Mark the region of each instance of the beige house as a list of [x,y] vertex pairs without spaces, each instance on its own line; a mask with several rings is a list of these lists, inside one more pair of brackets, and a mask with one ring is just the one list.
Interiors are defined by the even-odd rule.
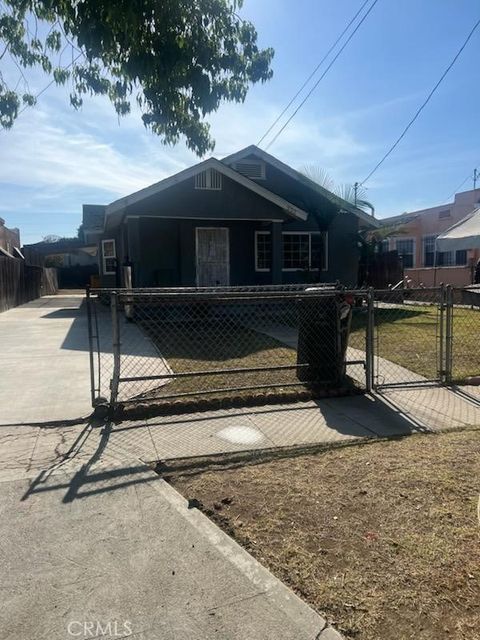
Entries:
[[404,271],[412,286],[434,286],[442,283],[462,286],[472,284],[475,265],[480,257],[480,250],[474,249],[437,253],[435,258],[435,239],[442,233],[471,213],[480,204],[480,188],[456,194],[453,202],[422,210],[405,213],[401,215],[382,219],[381,225],[398,227],[398,235],[394,235],[384,241],[384,250],[396,250],[403,257]]

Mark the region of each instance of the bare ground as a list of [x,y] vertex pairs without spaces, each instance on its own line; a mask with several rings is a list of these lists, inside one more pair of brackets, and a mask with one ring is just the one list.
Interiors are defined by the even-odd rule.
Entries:
[[480,640],[480,541],[477,509],[480,489],[480,430],[471,429],[461,432],[414,436],[400,440],[375,442],[321,451],[309,455],[262,454],[253,458],[175,462],[158,469],[186,498],[197,500],[197,505],[281,579],[288,584],[346,636],[358,640]]

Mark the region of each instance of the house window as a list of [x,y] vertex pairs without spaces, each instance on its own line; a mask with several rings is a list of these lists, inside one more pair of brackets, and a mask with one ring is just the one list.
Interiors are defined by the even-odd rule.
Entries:
[[450,252],[439,252],[437,255],[437,262],[438,266],[442,266],[445,267],[449,266],[453,266],[454,262],[454,256],[452,251],[448,251]]
[[282,267],[284,271],[290,271],[314,269],[319,269],[326,270],[327,266],[327,233],[295,232],[287,232],[283,234],[283,258]]
[[255,267],[256,271],[270,271],[271,267],[272,252],[271,249],[271,232],[255,231]]
[[451,216],[451,214],[450,209],[448,209],[440,211],[438,216],[440,220],[441,219],[450,218]]
[[415,262],[414,258],[415,248],[415,243],[414,239],[396,239],[396,249],[398,253],[403,259],[403,264],[404,268],[413,268]]
[[116,267],[117,263],[116,258],[116,248],[114,239],[107,240],[102,240],[102,249],[103,271],[103,275],[109,275],[116,274]]
[[258,179],[265,179],[265,163],[252,160],[253,161],[243,161],[235,163],[234,167],[236,171],[249,178],[253,180]]
[[428,236],[424,236],[423,241],[423,263],[424,267],[433,267],[435,262],[435,247],[436,235],[430,235]]
[[214,169],[208,169],[195,175],[195,189],[210,190],[222,190],[222,174]]
[[463,266],[467,265],[467,250],[457,250],[455,253],[455,264],[458,266]]

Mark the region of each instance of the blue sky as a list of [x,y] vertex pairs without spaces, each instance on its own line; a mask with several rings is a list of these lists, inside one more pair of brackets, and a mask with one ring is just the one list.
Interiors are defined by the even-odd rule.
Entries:
[[[480,14],[479,0],[381,0],[308,102],[268,151],[297,169],[310,163],[326,169],[337,183],[362,181],[402,130],[457,51]],[[144,129],[137,112],[119,121],[108,100],[90,98],[78,113],[68,104],[68,89],[51,87],[39,100],[36,106],[22,113],[11,132],[0,131],[0,214],[10,226],[19,226],[24,244],[37,241],[49,234],[74,235],[81,221],[81,203],[106,203],[159,180],[198,161],[182,142],[175,147],[165,147],[157,137]],[[381,217],[447,202],[460,182],[480,163],[480,85],[479,78],[480,28],[424,112],[386,164],[367,183],[369,197]],[[220,157],[257,142],[359,7],[362,0],[245,0],[242,14],[255,22],[262,45],[275,47],[274,76],[270,82],[253,88],[244,104],[225,104],[210,119],[216,143],[215,156]],[[40,73],[27,73],[32,92],[42,89],[49,80]],[[0,63],[3,74],[15,83],[19,73],[5,56]],[[472,188],[469,180],[462,189]]]

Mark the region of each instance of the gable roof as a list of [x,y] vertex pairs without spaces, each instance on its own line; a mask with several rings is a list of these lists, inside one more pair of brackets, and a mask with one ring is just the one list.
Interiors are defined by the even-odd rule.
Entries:
[[105,210],[106,207],[103,205],[99,205],[83,204],[83,212],[82,221],[84,226],[84,230],[102,230],[104,226]]
[[128,206],[137,203],[185,180],[190,178],[207,169],[212,168],[278,206],[293,217],[302,220],[306,220],[308,216],[307,212],[294,205],[281,197],[242,175],[224,163],[214,158],[210,158],[184,170],[159,182],[113,202],[106,207],[106,223],[113,214],[117,214],[121,212]]
[[222,162],[228,165],[233,164],[251,155],[255,156],[296,180],[325,198],[340,209],[342,209],[354,214],[363,222],[371,226],[378,228],[380,225],[378,221],[370,215],[361,210],[342,198],[331,192],[298,171],[289,166],[255,145],[251,145],[243,149],[222,159]]

